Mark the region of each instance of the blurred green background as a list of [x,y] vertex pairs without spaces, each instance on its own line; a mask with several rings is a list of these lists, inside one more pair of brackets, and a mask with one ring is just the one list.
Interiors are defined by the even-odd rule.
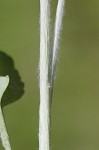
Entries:
[[[67,0],[65,13],[64,18],[63,33],[62,31],[59,59],[55,84],[54,93],[52,113],[52,150],[99,150],[99,0]],[[7,126],[13,150],[38,150],[38,120],[39,98],[38,66],[39,58],[39,1],[31,0],[0,0],[0,49],[8,54],[13,57],[16,67],[19,71],[22,78],[25,84],[25,93],[23,97],[17,102],[5,107],[4,110]],[[52,30],[56,10],[57,0],[52,0],[51,4]],[[53,30],[50,33],[53,34]],[[2,145],[0,148],[2,150]]]

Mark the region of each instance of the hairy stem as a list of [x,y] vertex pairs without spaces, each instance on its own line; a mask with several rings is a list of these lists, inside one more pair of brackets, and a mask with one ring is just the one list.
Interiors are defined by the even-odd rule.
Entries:
[[52,54],[52,63],[51,68],[52,74],[51,72],[52,78],[52,85],[53,87],[54,77],[56,67],[58,51],[59,47],[60,37],[62,27],[62,23],[64,11],[65,4],[65,0],[58,0],[57,10],[56,11],[56,15],[54,29],[54,37],[53,41]]
[[51,124],[50,126],[51,118],[51,104],[52,100],[53,88],[54,74],[56,66],[57,54],[59,43],[59,37],[61,29],[62,23],[62,19],[64,10],[65,0],[58,0],[58,4],[56,13],[56,17],[54,33],[52,50],[50,49],[49,38],[50,37],[49,34],[50,16],[50,6],[49,1],[51,0],[40,0],[40,101],[39,120],[39,150],[50,150],[50,132]]
[[50,150],[50,91],[49,74],[49,26],[50,18],[49,20],[50,13],[49,8],[50,10],[49,4],[49,0],[40,0],[40,102],[39,119],[39,150]]

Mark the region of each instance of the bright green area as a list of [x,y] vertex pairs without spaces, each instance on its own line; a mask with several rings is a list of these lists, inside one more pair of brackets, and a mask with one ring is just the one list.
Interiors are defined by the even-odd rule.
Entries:
[[[52,150],[99,150],[99,0],[68,0],[67,2],[62,35],[61,40],[60,53],[55,85],[53,102],[52,119]],[[15,65],[17,69],[18,69],[25,84],[25,94],[20,100],[15,103],[5,107],[4,112],[9,133],[13,150],[38,150],[38,119],[39,97],[38,67],[39,57],[39,1],[31,0],[4,0],[6,1],[0,0],[0,49],[12,56],[15,61]],[[52,1],[51,4],[52,17],[54,18],[53,13],[55,16],[56,1]]]

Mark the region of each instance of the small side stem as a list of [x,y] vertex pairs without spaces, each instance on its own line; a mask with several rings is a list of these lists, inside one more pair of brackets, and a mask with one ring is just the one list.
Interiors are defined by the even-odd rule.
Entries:
[[5,149],[6,150],[11,150],[11,146],[9,141],[9,137],[7,131],[4,119],[3,114],[1,107],[0,108],[0,135],[2,142],[3,146]]
[[52,54],[52,61],[51,64],[52,62],[51,67],[52,74],[51,72],[52,78],[51,76],[52,80],[51,78],[52,82],[52,86],[53,86],[55,73],[57,60],[58,56],[57,58],[59,46],[60,40],[60,36],[62,28],[63,19],[65,4],[65,0],[58,0],[57,8],[56,13],[55,23],[54,28],[54,37],[53,41]]

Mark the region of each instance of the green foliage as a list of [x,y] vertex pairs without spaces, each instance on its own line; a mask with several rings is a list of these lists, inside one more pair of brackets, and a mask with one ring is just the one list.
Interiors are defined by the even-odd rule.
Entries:
[[4,107],[4,106],[16,101],[17,100],[24,94],[24,84],[21,80],[20,76],[17,70],[15,69],[13,59],[9,56],[3,52],[1,50],[0,53],[0,76],[4,76],[9,75],[10,81],[7,89],[4,94],[2,98],[1,105],[2,103],[2,107]]

